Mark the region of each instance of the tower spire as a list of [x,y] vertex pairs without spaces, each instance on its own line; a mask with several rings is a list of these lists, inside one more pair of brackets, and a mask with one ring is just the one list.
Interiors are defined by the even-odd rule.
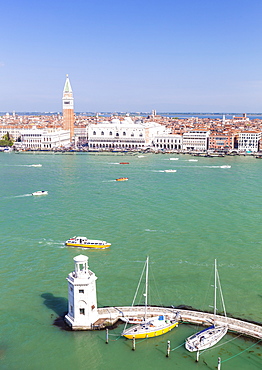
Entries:
[[69,130],[70,132],[70,141],[71,141],[74,135],[74,123],[75,119],[74,112],[74,102],[73,93],[68,74],[67,73],[63,93],[63,99],[62,97],[63,105],[63,129],[65,130]]
[[73,97],[73,93],[69,78],[68,73],[66,76],[66,79],[63,92],[65,95],[65,93],[67,94],[71,93]]

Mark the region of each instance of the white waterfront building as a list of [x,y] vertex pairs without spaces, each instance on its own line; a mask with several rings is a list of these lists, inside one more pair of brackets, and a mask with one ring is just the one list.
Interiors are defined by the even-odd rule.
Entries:
[[261,131],[247,131],[243,132],[240,132],[238,135],[238,151],[241,152],[253,152],[251,153],[257,152],[260,150],[259,145],[262,135]]
[[155,122],[150,122],[144,123],[140,121],[133,122],[130,116],[122,120],[116,118],[111,121],[105,121],[101,123],[88,125],[88,137],[89,149],[110,150],[114,149],[129,150],[135,150],[151,148],[152,147],[155,136],[162,134],[166,131],[166,127]]
[[5,135],[8,133],[12,139],[16,140],[20,137],[21,133],[20,134],[21,130],[20,128],[16,128],[12,126],[8,126],[2,125],[0,127],[0,139]]
[[192,130],[183,134],[183,143],[182,148],[183,146],[183,151],[190,151],[205,152],[208,150],[210,131],[208,130]]
[[67,278],[68,284],[68,312],[65,318],[66,323],[74,330],[83,330],[92,329],[93,325],[99,318],[97,307],[96,282],[97,277],[88,267],[88,257],[83,255],[79,255],[74,258],[75,268],[73,272],[69,273]]
[[154,138],[153,143],[154,148],[160,150],[180,151],[182,148],[182,143],[183,139],[182,135],[176,134],[165,134],[161,135],[158,135]]
[[65,147],[70,145],[70,130],[41,129],[34,128],[30,129],[20,129],[21,137],[21,143],[18,144],[22,147],[26,149],[45,150],[51,150],[55,148]]

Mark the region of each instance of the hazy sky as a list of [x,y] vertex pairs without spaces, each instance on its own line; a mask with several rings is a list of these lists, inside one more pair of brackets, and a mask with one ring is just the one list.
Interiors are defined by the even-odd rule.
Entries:
[[0,111],[61,111],[62,107],[61,100],[66,74],[69,74],[75,100],[75,111],[82,112],[90,111],[94,112],[111,111],[135,112],[156,110],[162,112],[262,112],[262,0],[92,0],[47,0],[43,1],[29,0],[9,0],[1,2],[0,41]]

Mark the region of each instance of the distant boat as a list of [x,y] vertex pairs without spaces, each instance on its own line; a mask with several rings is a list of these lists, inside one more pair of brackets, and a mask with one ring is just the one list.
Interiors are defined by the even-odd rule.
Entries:
[[48,191],[42,191],[44,190],[40,191],[37,191],[32,193],[33,196],[46,195],[48,195]]
[[126,177],[122,177],[115,180],[116,181],[126,181],[129,179]]
[[42,164],[33,164],[30,166],[35,167],[42,167]]
[[77,238],[76,236],[66,241],[65,244],[67,246],[78,247],[87,248],[91,248],[102,249],[107,248],[111,246],[111,243],[107,243],[106,241],[98,240],[94,240],[88,239],[85,237],[78,236]]
[[118,164],[129,164],[129,162],[121,162]]
[[[144,316],[141,320],[137,320],[125,318],[120,318],[127,323],[138,323],[124,330],[121,335],[129,339],[138,338],[149,338],[159,336],[164,334],[168,332],[178,325],[178,321],[173,317],[168,317],[163,314],[161,314],[155,317],[148,317],[148,304],[147,300],[148,296],[148,273],[149,257],[147,257],[142,273],[140,280],[140,283],[145,269],[146,271],[145,275],[146,279],[145,290],[144,296],[145,298],[145,309]],[[136,296],[133,301],[133,306]],[[137,292],[138,291],[139,287],[138,285]]]
[[226,317],[225,307],[218,273],[217,268],[217,263],[215,259],[215,278],[214,287],[215,291],[214,296],[214,324],[211,326],[187,338],[185,344],[186,349],[191,352],[203,350],[209,348],[213,346],[221,340],[226,334],[228,330],[228,326],[224,324],[224,325],[216,325],[217,297],[217,281],[218,283],[224,312]]
[[8,153],[12,152],[13,150],[13,148],[9,147],[5,148],[4,148],[3,152]]
[[177,172],[177,170],[167,169],[169,170],[164,170],[164,172],[172,173],[173,172]]

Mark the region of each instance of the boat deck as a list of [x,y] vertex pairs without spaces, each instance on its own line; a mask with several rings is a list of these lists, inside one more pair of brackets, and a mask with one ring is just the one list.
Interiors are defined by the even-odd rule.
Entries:
[[[211,323],[206,321],[208,320],[212,321],[214,319],[214,315],[209,313],[173,308],[155,307],[148,306],[147,309],[147,313],[148,317],[153,316],[151,317],[161,314],[167,315],[175,317],[179,312],[179,320],[182,324],[184,322],[188,323],[199,324],[205,326],[209,326]],[[216,321],[217,325],[227,324],[229,331],[245,335],[246,336],[255,338],[262,339],[262,325],[256,324],[241,320],[232,318],[226,318],[223,316],[216,315]],[[122,317],[136,318],[143,317],[144,313],[144,306],[137,306],[133,307],[126,306],[124,307],[110,307],[98,308],[99,318],[106,319],[104,322],[113,324]]]

